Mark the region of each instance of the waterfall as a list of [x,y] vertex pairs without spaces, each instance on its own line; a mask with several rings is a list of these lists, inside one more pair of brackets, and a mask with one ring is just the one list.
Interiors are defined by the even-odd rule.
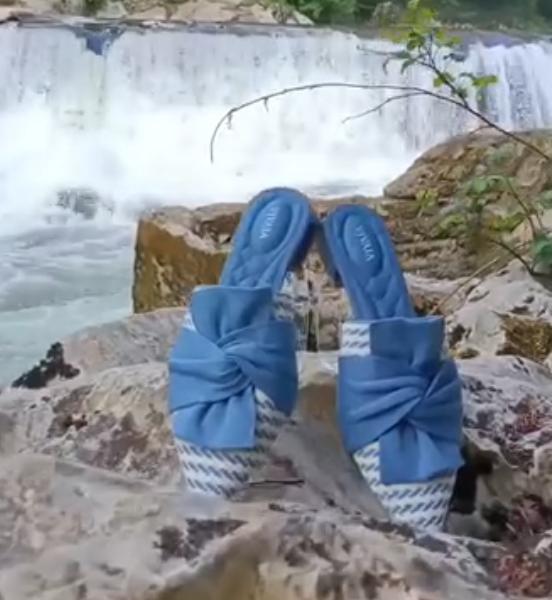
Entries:
[[[388,53],[397,49],[391,42],[359,37],[351,33],[318,30],[227,27],[84,29],[68,25],[11,23],[0,26],[0,279],[0,360],[24,350],[25,359],[37,354],[36,347],[83,324],[117,315],[128,310],[128,287],[131,259],[131,223],[140,207],[158,203],[191,205],[240,200],[268,185],[291,185],[321,196],[354,192],[377,195],[385,184],[403,171],[421,151],[474,125],[461,110],[426,98],[412,98],[390,104],[368,117],[346,120],[388,99],[390,91],[323,89],[285,96],[240,111],[216,138],[214,164],[209,159],[209,141],[216,123],[228,108],[285,87],[329,81],[432,87],[432,74],[416,68],[401,74],[399,62],[385,64]],[[489,114],[507,128],[524,128],[552,126],[552,87],[545,82],[552,67],[552,45],[536,42],[514,45],[473,43],[467,47],[465,61],[457,69],[498,75],[499,83],[490,91],[486,103]],[[68,215],[58,206],[59,191],[75,188],[91,190],[103,200],[94,221]],[[57,323],[47,331],[37,330],[37,322]]]

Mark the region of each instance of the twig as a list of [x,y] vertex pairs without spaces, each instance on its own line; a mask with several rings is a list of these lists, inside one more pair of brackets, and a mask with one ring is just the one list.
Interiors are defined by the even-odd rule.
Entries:
[[[521,207],[529,224],[534,239],[538,236],[538,232],[533,222],[530,208],[525,204],[525,202],[517,191],[508,177],[505,177],[506,184],[510,192],[516,200]],[[539,227],[544,230],[544,226],[540,217],[537,212],[536,215]]]
[[249,482],[249,486],[276,485],[302,485],[306,482],[302,479],[298,478],[292,479],[283,479],[281,480],[277,479],[273,479],[255,480]]
[[455,98],[415,86],[376,84],[377,85],[355,83],[337,82],[322,82],[311,84],[307,84],[285,88],[250,100],[240,104],[228,110],[221,118],[216,125],[211,136],[209,145],[211,162],[214,162],[214,144],[218,133],[223,124],[228,121],[238,112],[257,104],[266,103],[272,99],[296,93],[321,89],[336,88],[360,90],[368,91],[381,90],[400,92],[409,94],[414,93],[427,96],[459,107],[500,133],[532,150],[546,160],[551,162],[552,158],[535,145],[512,132],[508,131],[471,107],[469,104],[465,104]]
[[362,112],[355,115],[351,115],[343,119],[342,122],[344,124],[350,121],[367,116],[370,114],[378,111],[387,105],[395,101],[406,99],[423,95],[419,92],[411,92],[389,98],[372,108]]
[[501,240],[485,236],[486,240],[500,247],[505,250],[509,253],[523,265],[527,270],[530,275],[534,276],[534,271],[530,264],[526,260],[516,249],[511,247],[506,243]]
[[[503,257],[500,256],[493,259],[476,270],[457,286],[434,307],[430,314],[435,314],[453,297],[464,287],[480,275],[500,261]],[[528,244],[526,242],[514,247],[515,252]]]

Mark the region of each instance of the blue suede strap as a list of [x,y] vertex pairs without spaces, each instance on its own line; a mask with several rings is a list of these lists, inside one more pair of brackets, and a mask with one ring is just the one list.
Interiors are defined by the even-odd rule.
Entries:
[[341,356],[340,361],[339,390],[339,416],[347,449],[352,452],[379,440],[381,480],[385,484],[421,482],[453,472],[463,464],[460,454],[462,413],[461,385],[454,361],[442,357],[444,334],[444,321],[439,317],[417,318],[402,318],[398,317],[370,322],[370,356]]
[[295,358],[296,334],[294,326],[289,322],[275,319],[273,308],[273,293],[270,287],[251,288],[224,286],[212,286],[198,289],[192,294],[190,310],[195,330],[184,327],[174,347],[169,360],[169,404],[174,434],[179,438],[204,448],[215,449],[231,449],[254,448],[256,415],[255,390],[260,390],[270,398],[277,409],[287,415],[291,413],[295,404],[298,385],[297,367]]

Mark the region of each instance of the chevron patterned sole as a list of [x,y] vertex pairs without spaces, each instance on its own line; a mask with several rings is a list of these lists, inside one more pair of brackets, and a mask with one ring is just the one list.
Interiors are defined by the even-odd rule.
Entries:
[[[393,521],[407,524],[413,527],[431,531],[442,530],[447,516],[456,476],[455,474],[427,482],[403,484],[386,485],[381,482],[380,473],[379,448],[379,442],[368,445],[354,453],[353,458],[367,484],[376,495]],[[340,356],[365,356],[370,354],[370,335],[369,324],[358,322],[347,322],[343,324]],[[442,350],[445,355],[446,348]]]
[[[271,400],[265,394],[256,390],[257,412],[256,434],[257,448],[249,450],[212,450],[200,447],[175,438],[175,442],[186,486],[189,490],[207,495],[228,498],[246,487],[252,475],[266,464],[269,456],[269,451],[281,429],[287,421],[287,417],[277,410]],[[275,313],[278,318],[293,321],[298,329],[298,348],[302,347],[305,337],[301,328],[305,321],[303,310],[307,299],[301,294],[298,280],[291,273],[287,278],[282,292],[275,300]],[[188,311],[184,318],[184,327],[194,329],[194,324]]]
[[270,449],[286,420],[286,416],[276,410],[271,400],[264,394],[257,392],[257,414],[256,437],[258,444],[256,448],[251,450],[243,450],[223,451],[205,449],[177,439],[175,440],[186,485],[189,490],[207,495],[228,498],[246,487],[253,473],[259,470],[267,463]]
[[354,460],[367,484],[376,495],[393,521],[407,524],[413,527],[430,531],[438,531],[443,529],[447,515],[455,480],[455,475],[445,477],[422,483],[385,485],[381,482],[380,475],[379,452],[379,443],[375,442],[356,452],[353,456]]

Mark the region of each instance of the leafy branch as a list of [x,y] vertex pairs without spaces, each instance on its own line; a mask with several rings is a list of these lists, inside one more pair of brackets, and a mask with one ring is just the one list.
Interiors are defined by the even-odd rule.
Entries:
[[[234,115],[260,103],[268,110],[270,101],[292,94],[332,88],[373,92],[390,92],[391,96],[359,113],[345,118],[344,123],[373,114],[396,102],[423,97],[447,104],[467,113],[479,123],[478,129],[490,129],[521,145],[549,163],[552,159],[544,150],[521,134],[507,130],[487,116],[479,107],[485,99],[487,90],[499,80],[492,74],[478,74],[465,71],[458,73],[457,63],[462,40],[446,33],[433,10],[422,6],[421,0],[409,0],[405,18],[406,29],[394,40],[402,45],[401,51],[385,55],[384,72],[390,63],[400,61],[400,72],[404,73],[414,67],[429,71],[433,76],[431,89],[415,85],[383,84],[371,84],[337,81],[318,82],[288,87],[251,99],[229,109],[218,121],[211,135],[209,147],[211,162],[215,160],[215,141],[224,124],[231,128]],[[543,207],[552,208],[552,192],[547,192],[547,197],[534,200],[523,197],[511,179],[500,175],[487,175],[473,178],[461,192],[463,202],[460,210],[446,216],[449,225],[461,230],[465,235],[475,235],[505,250],[524,265],[531,274],[535,274],[535,268],[540,265],[552,268],[552,236],[545,228],[540,215]],[[516,247],[500,236],[500,228],[494,230],[499,236],[484,235],[486,206],[496,191],[514,200],[520,209],[504,217],[502,226],[516,226],[525,220],[530,228],[532,241]],[[420,198],[420,214],[437,203],[437,198],[430,193]],[[532,257],[527,259],[524,253],[528,245]],[[470,101],[475,98],[476,106]]]
[[[545,210],[552,208],[552,191],[543,192],[531,200],[523,195],[517,188],[512,178],[501,175],[491,174],[474,177],[466,183],[460,191],[461,196],[455,210],[451,211],[439,224],[442,231],[453,229],[459,235],[472,236],[501,248],[522,264],[531,275],[536,276],[538,267],[550,268],[552,264],[552,238],[541,217]],[[521,209],[517,212],[511,210],[505,217],[485,218],[485,210],[496,194],[500,194],[503,200],[515,203]],[[502,233],[511,233],[523,222],[527,223],[530,233],[530,240],[519,247],[514,245],[511,240],[502,237]]]

